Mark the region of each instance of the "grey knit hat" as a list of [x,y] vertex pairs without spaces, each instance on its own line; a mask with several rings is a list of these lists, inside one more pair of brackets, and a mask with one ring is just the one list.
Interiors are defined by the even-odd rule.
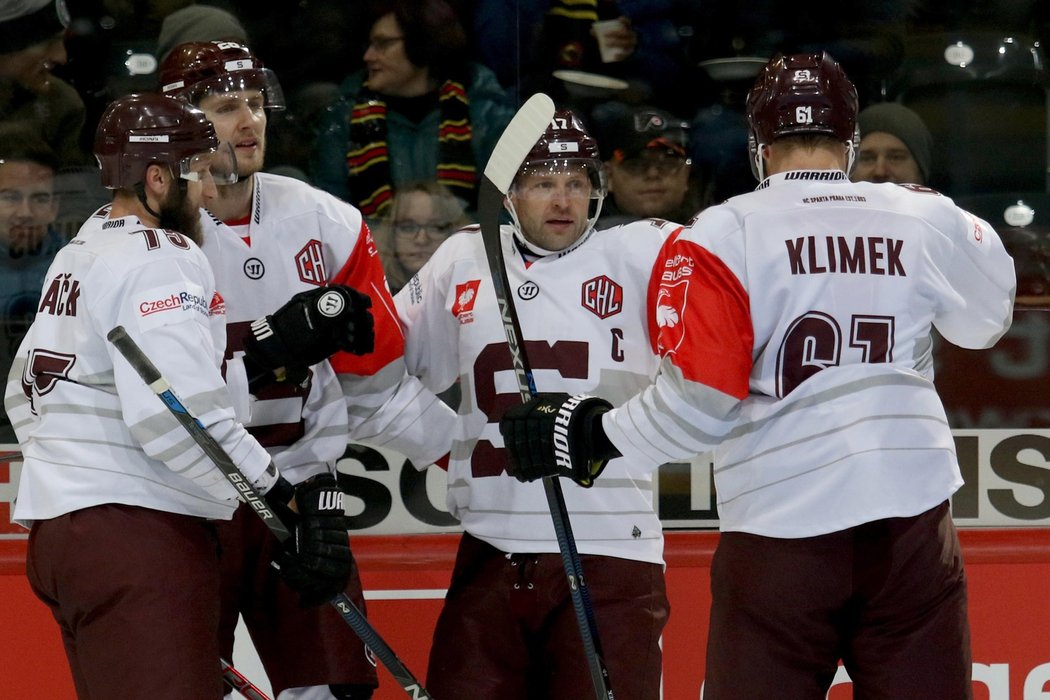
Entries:
[[220,8],[207,5],[190,5],[167,15],[162,22],[157,45],[157,57],[160,63],[175,46],[190,41],[209,41],[228,40],[248,43],[247,31],[235,16]]
[[924,182],[928,181],[931,166],[932,136],[929,130],[920,117],[912,110],[896,102],[885,102],[869,106],[858,114],[857,122],[862,140],[868,134],[874,132],[884,132],[899,138],[908,148],[918,167]]
[[7,0],[0,3],[0,55],[21,51],[33,45],[47,41],[63,32],[69,26],[70,16],[64,0]]

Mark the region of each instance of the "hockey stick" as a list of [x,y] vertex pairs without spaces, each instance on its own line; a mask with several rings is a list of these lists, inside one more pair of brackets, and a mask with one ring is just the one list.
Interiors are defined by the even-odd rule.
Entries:
[[[499,221],[504,199],[518,170],[531,149],[547,128],[553,118],[555,107],[551,99],[543,93],[536,93],[520,108],[499,139],[485,169],[480,191],[478,210],[484,247],[519,390],[523,403],[537,393],[534,378],[525,352],[520,325],[511,293],[502,248]],[[543,484],[567,578],[572,601],[597,700],[613,700],[614,696],[604,661],[589,594],[584,578],[560,482],[557,477],[544,477]]]
[[224,659],[220,659],[223,675],[224,682],[233,690],[238,691],[241,695],[249,700],[270,700],[266,694],[256,686],[228,662]]
[[[270,509],[251,483],[246,480],[224,449],[183,404],[155,366],[121,325],[107,333],[108,338],[150,388],[164,403],[193,439],[221,470],[246,503],[250,504],[278,540],[283,544],[292,534]],[[430,694],[401,661],[345,593],[341,592],[329,602],[358,636],[384,664],[395,679],[413,700],[434,700]]]

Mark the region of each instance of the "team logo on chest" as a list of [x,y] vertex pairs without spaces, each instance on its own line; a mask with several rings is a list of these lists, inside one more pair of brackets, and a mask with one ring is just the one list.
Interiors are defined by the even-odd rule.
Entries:
[[261,279],[265,273],[265,267],[262,261],[259,258],[253,257],[245,261],[243,267],[243,271],[246,277],[253,280]]
[[296,267],[300,278],[303,282],[323,287],[327,279],[322,244],[317,239],[311,239],[295,256]]
[[517,288],[517,294],[524,302],[532,299],[538,295],[539,289],[538,285],[531,281],[527,281]]
[[623,309],[623,291],[621,286],[607,276],[603,275],[586,281],[581,285],[581,305],[602,319],[618,314]]
[[451,313],[459,320],[460,324],[465,324],[473,322],[473,310],[476,300],[480,284],[480,280],[471,280],[464,283],[456,285],[455,300],[451,309]]

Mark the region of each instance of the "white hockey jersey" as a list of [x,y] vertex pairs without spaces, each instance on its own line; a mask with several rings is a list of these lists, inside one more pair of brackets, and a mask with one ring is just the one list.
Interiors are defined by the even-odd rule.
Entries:
[[990,347],[1010,327],[1015,280],[1013,263],[993,228],[926,187],[850,182],[841,171],[792,171],[771,176],[755,191],[706,210],[663,249],[650,286],[650,321],[663,362],[655,384],[602,419],[608,436],[625,456],[655,462],[678,460],[719,445],[715,455],[715,483],[722,530],[792,538],[825,534],[882,518],[915,515],[947,499],[962,483],[950,428],[932,380],[931,326],[949,341],[967,348]]
[[394,449],[424,467],[445,453],[425,437],[423,424],[445,433],[452,432],[456,414],[405,372],[402,334],[374,241],[359,211],[341,200],[293,178],[257,172],[250,219],[240,233],[210,216],[204,217],[204,251],[215,270],[218,287],[228,307],[228,358],[240,357],[250,322],[274,311],[296,293],[331,283],[345,284],[371,296],[376,338],[375,351],[361,357],[339,352],[331,360],[314,366],[311,386],[306,390],[275,384],[263,390],[251,406],[250,431],[274,453],[275,463],[293,484],[328,469],[346,450],[348,424],[351,438]]
[[[480,234],[474,226],[450,237],[395,298],[406,332],[406,358],[410,373],[421,377],[428,388],[438,393],[460,380],[462,425],[451,453],[448,478],[448,507],[468,532],[507,553],[554,553],[558,547],[542,483],[522,484],[506,473],[506,457],[498,422],[505,410],[521,400]],[[538,392],[594,393],[618,404],[651,382],[659,362],[651,350],[645,316],[645,292],[653,262],[664,239],[677,225],[645,220],[600,232],[589,231],[589,238],[566,254],[547,256],[527,265],[512,239],[510,226],[502,226],[502,243],[523,340]],[[590,490],[564,480],[565,499],[580,552],[662,563],[662,528],[653,508],[652,470],[658,465],[642,460],[614,459]]]
[[13,518],[24,525],[94,505],[119,503],[208,518],[230,518],[236,505],[236,491],[105,336],[114,326],[122,325],[169,381],[180,398],[227,451],[248,478],[265,491],[275,478],[266,471],[271,458],[235,419],[230,396],[219,370],[225,340],[223,299],[215,293],[212,271],[198,247],[179,233],[146,228],[135,216],[111,219],[105,206],[88,220],[75,238],[58,253],[47,273],[37,315],[15,358],[6,387],[5,405],[19,439],[24,459]]

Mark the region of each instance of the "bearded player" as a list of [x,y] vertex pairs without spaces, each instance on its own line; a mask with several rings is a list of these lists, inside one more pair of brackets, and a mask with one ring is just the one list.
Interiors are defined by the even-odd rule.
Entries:
[[[249,429],[269,451],[292,484],[334,479],[334,465],[346,449],[348,434],[396,449],[421,464],[429,464],[448,450],[437,447],[433,453],[414,448],[414,417],[430,413],[438,431],[449,434],[453,413],[404,374],[401,334],[372,237],[357,209],[298,180],[263,172],[268,112],[285,107],[278,79],[246,46],[233,42],[192,42],[175,47],[160,69],[161,88],[166,95],[199,106],[213,123],[220,140],[235,149],[239,182],[219,187],[216,197],[206,202],[204,251],[216,271],[217,286],[226,301],[228,324],[227,357],[246,359],[254,402]],[[268,565],[277,542],[244,507],[222,531],[225,594],[222,645],[225,654],[231,651],[238,612],[243,616],[275,692],[280,699],[368,700],[377,684],[374,658],[334,609],[321,605],[331,595],[295,596],[291,590],[274,585],[276,573]],[[302,352],[300,337],[307,328],[279,325],[268,310],[296,293],[314,318],[344,334],[344,351],[328,358]],[[366,608],[356,567],[347,593],[360,609]]]

